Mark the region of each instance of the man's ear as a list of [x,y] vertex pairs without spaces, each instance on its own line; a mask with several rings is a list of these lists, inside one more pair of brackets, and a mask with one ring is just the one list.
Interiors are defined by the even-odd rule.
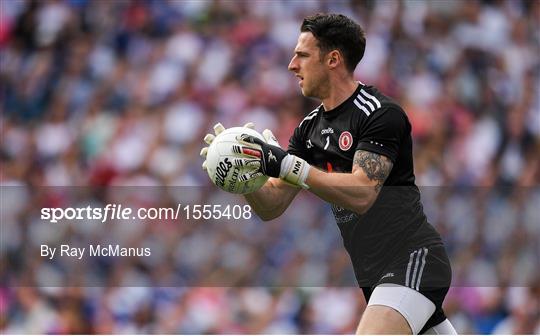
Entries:
[[341,53],[337,50],[331,50],[327,55],[327,59],[326,64],[330,67],[328,68],[333,69],[340,65],[343,61],[343,59]]

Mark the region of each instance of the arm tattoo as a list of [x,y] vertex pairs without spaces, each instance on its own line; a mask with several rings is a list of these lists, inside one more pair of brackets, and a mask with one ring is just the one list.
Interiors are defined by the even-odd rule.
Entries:
[[357,165],[362,168],[365,173],[369,179],[373,181],[377,181],[377,185],[375,187],[376,191],[379,192],[383,185],[391,170],[393,166],[392,162],[385,156],[370,152],[361,150],[359,150],[355,153],[353,161],[353,165]]

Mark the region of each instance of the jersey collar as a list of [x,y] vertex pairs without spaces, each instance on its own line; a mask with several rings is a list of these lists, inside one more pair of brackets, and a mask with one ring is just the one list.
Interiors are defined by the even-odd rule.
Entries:
[[349,105],[353,103],[353,101],[358,94],[359,94],[361,89],[366,85],[362,84],[364,83],[358,82],[359,85],[352,95],[339,105],[331,110],[325,111],[324,107],[321,103],[319,112],[323,112],[322,115],[325,119],[332,118],[333,118],[338,115],[342,112],[346,110]]

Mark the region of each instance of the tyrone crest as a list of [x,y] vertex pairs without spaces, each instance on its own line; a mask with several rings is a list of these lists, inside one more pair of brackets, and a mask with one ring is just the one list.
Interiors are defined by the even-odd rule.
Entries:
[[350,132],[346,131],[342,132],[339,138],[339,146],[342,151],[346,151],[350,149],[352,146],[353,142],[353,138]]

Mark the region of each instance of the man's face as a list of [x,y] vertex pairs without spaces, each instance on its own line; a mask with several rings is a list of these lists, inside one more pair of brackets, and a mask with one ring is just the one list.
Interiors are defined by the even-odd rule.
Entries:
[[299,85],[301,88],[304,96],[318,98],[322,100],[325,96],[325,88],[328,83],[328,75],[326,67],[320,56],[320,50],[317,45],[317,41],[311,32],[302,32],[299,36],[297,44],[294,50],[294,55],[289,64],[288,69],[293,72],[299,80]]

